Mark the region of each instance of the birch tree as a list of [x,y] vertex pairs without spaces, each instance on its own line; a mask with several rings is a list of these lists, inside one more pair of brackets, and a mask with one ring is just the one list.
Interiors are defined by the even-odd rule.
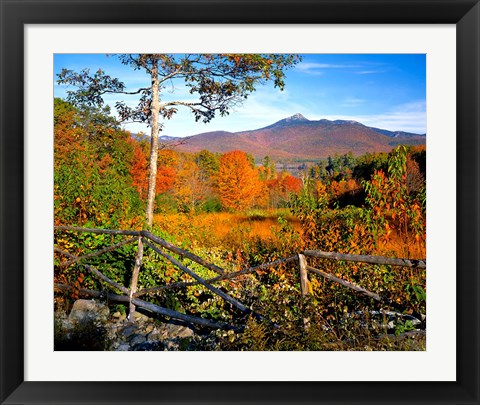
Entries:
[[[146,212],[146,225],[152,227],[155,197],[155,189],[159,140],[159,133],[163,130],[166,120],[171,119],[180,108],[189,109],[196,121],[210,122],[216,115],[225,116],[236,106],[243,102],[258,86],[271,82],[280,89],[284,88],[286,70],[300,61],[298,55],[282,54],[118,54],[113,56],[118,58],[119,62],[134,69],[143,71],[150,79],[151,85],[133,90],[127,89],[125,83],[99,70],[92,74],[87,68],[78,72],[64,68],[58,76],[58,83],[72,86],[75,90],[67,90],[67,100],[74,103],[102,106],[105,102],[103,97],[109,94],[138,95],[138,104],[132,108],[123,101],[117,101],[115,106],[121,122],[138,122],[145,123],[151,128],[150,141],[149,176]],[[181,81],[194,99],[167,100],[161,96],[168,89],[174,89],[173,81]]]

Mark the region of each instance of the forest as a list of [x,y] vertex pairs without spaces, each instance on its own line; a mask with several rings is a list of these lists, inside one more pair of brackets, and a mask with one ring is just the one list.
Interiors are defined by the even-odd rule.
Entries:
[[[205,259],[230,273],[267,263],[309,250],[424,260],[426,255],[426,151],[424,146],[399,146],[387,153],[374,153],[356,156],[352,153],[320,159],[312,164],[299,166],[294,175],[284,170],[276,170],[283,165],[266,156],[259,160],[239,149],[220,154],[204,150],[197,153],[180,153],[173,146],[160,144],[158,150],[153,223],[149,230],[165,240]],[[240,278],[220,281],[216,286],[261,315],[266,321],[239,313],[220,297],[196,283],[173,291],[167,289],[145,297],[148,301],[179,312],[234,325],[246,325],[242,331],[205,331],[192,339],[188,350],[285,350],[425,350],[425,342],[390,339],[414,328],[410,321],[396,321],[393,332],[386,333],[385,320],[376,322],[371,319],[381,309],[414,316],[423,320],[426,314],[426,269],[309,258],[311,266],[380,295],[381,303],[314,274],[310,276],[308,296],[302,296],[297,263],[288,263],[246,274]],[[132,230],[145,229],[145,213],[149,183],[149,140],[144,134],[133,134],[123,129],[107,107],[80,105],[56,98],[54,105],[54,226]],[[102,284],[79,263],[62,267],[66,259],[55,252],[54,282],[73,287],[57,298],[66,309],[78,298],[81,289],[103,290]],[[154,251],[146,249],[137,285],[140,289],[193,280]],[[135,263],[136,246],[124,245],[115,250],[91,258],[89,263],[117,283],[128,286]],[[114,235],[77,233],[63,230],[55,232],[55,247],[79,256],[119,242],[120,238]],[[177,259],[206,280],[218,275],[178,255]],[[119,312],[129,311],[126,305],[114,305]]]

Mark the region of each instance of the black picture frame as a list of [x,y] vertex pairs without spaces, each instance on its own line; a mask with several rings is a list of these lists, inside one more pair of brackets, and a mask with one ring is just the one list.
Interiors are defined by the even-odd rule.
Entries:
[[[142,404],[308,404],[479,404],[479,246],[479,192],[480,48],[480,6],[477,0],[319,0],[313,1],[251,0],[137,0],[98,1],[78,0],[57,1],[43,0],[0,0],[1,28],[1,134],[0,157],[1,166],[0,277],[1,327],[0,356],[0,404],[121,404],[125,403]],[[279,23],[312,24],[456,24],[457,46],[457,263],[457,382],[168,382],[29,382],[24,381],[24,212],[24,74],[24,24],[76,24],[80,23],[98,24],[233,23],[268,24]],[[446,183],[444,192],[454,192]]]

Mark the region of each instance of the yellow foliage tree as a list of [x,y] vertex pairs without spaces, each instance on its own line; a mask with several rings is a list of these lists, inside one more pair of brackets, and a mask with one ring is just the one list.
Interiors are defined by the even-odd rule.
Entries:
[[209,190],[209,183],[204,174],[195,162],[190,160],[184,160],[180,165],[175,181],[174,190],[174,194],[179,204],[183,211],[191,212],[195,212],[198,207],[205,199]]

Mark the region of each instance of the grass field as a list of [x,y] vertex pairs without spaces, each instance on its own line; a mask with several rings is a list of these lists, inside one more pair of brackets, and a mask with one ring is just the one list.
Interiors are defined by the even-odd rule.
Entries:
[[[195,215],[179,214],[157,214],[154,219],[154,224],[179,241],[187,239],[191,241],[196,240],[198,244],[204,247],[224,246],[226,248],[237,247],[242,241],[255,240],[260,240],[265,243],[272,242],[277,238],[281,228],[278,218],[280,217],[286,220],[296,231],[300,232],[300,222],[286,209],[274,209],[272,210],[252,210],[245,213],[232,213],[228,212],[210,213],[203,213]],[[236,246],[228,246],[231,242]]]

